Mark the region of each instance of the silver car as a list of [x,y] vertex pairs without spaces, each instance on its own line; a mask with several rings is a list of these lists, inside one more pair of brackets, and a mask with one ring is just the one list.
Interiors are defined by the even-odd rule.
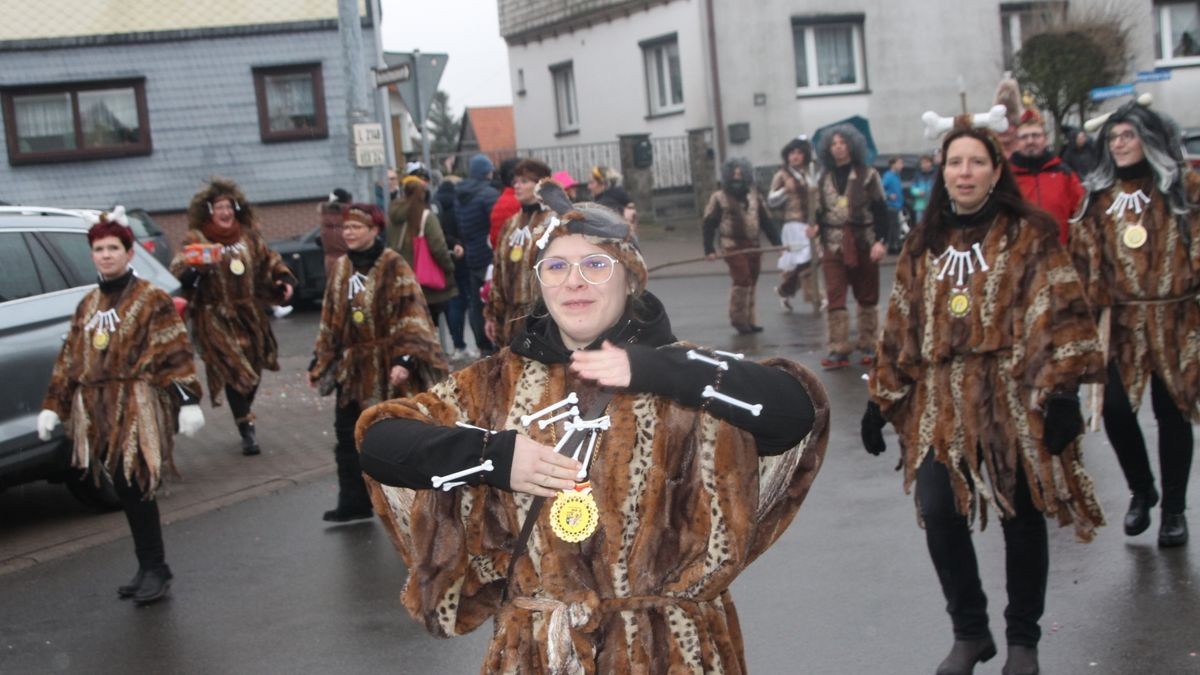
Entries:
[[[82,297],[95,286],[97,279],[86,236],[89,225],[78,211],[28,206],[0,206],[0,489],[39,480],[64,482],[77,498],[102,510],[120,506],[111,485],[103,481],[99,484],[69,467],[71,449],[60,425],[49,443],[38,440],[35,424],[55,363],[75,310]],[[137,274],[173,294],[178,293],[179,283],[145,248],[135,245],[133,265]]]

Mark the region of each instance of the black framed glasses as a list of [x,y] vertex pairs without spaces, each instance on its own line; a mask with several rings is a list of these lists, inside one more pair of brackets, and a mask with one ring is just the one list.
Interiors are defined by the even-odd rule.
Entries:
[[1137,138],[1137,134],[1132,130],[1126,129],[1119,132],[1110,131],[1107,136],[1107,139],[1110,144],[1114,144],[1118,142],[1131,142]]
[[573,268],[577,268],[582,279],[588,284],[597,285],[605,283],[612,278],[616,265],[621,262],[607,254],[591,254],[576,262],[570,262],[564,259],[555,257],[548,257],[538,261],[534,267],[535,273],[542,286],[552,288],[562,286],[569,277]]

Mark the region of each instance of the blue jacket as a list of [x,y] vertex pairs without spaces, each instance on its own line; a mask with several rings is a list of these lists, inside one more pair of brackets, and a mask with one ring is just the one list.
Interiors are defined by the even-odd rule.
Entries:
[[889,208],[897,210],[902,209],[904,205],[904,198],[902,182],[900,176],[893,171],[889,170],[882,175],[882,185],[885,196],[886,203]]
[[489,182],[472,178],[463,179],[457,186],[455,211],[458,227],[458,232],[466,252],[465,261],[471,269],[483,269],[492,263],[493,252],[488,240],[490,228],[490,215],[493,207],[499,196],[499,192]]

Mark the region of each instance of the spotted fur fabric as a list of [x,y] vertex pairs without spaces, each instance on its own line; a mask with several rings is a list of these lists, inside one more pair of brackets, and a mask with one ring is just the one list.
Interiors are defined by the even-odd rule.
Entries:
[[[296,283],[295,278],[277,253],[271,250],[256,228],[243,228],[241,237],[236,244],[226,247],[221,262],[202,275],[197,286],[185,286],[182,293],[189,302],[187,312],[197,350],[205,365],[206,377],[213,406],[220,405],[226,383],[239,393],[248,394],[258,386],[263,369],[278,371],[278,347],[267,316],[267,306],[282,301],[276,282]],[[170,265],[171,273],[182,278],[188,267],[181,249]],[[190,229],[184,236],[184,245],[195,243],[211,244],[199,229]],[[242,274],[235,274],[231,266],[234,259],[241,261]]]
[[[536,279],[533,266],[540,251],[535,244],[544,232],[546,224],[554,212],[541,210],[530,215],[518,210],[506,223],[500,233],[494,255],[492,283],[488,300],[484,308],[485,317],[495,322],[498,346],[508,345],[515,334],[519,333],[524,317],[529,313],[534,301]],[[520,259],[516,261],[512,260],[514,248],[513,234],[527,227],[529,236],[521,246]]]
[[717,231],[721,250],[727,251],[742,248],[758,246],[763,225],[760,221],[760,213],[765,212],[765,202],[763,196],[756,187],[751,186],[747,194],[745,206],[724,190],[717,190],[711,196],[704,213],[703,220],[709,222],[711,218],[718,218]]
[[884,201],[884,196],[881,179],[877,171],[871,167],[856,166],[850,170],[846,188],[843,194],[839,194],[832,171],[826,171],[819,177],[816,192],[818,201],[817,210],[822,244],[828,255],[835,255],[841,251],[844,234],[843,227],[849,225],[855,226],[855,237],[869,247],[875,240],[873,203]]
[[[354,401],[363,407],[391,398],[421,391],[443,378],[449,369],[443,354],[421,289],[412,270],[399,253],[385,248],[365,276],[361,287],[351,298],[350,285],[355,271],[349,257],[345,255],[335,263],[332,277],[327,282],[318,334],[314,350],[316,361],[309,374],[318,380],[330,370],[338,386],[340,407]],[[389,372],[395,360],[405,356],[410,357],[410,380],[394,392],[389,383]]]
[[[800,445],[778,456],[759,457],[752,436],[699,410],[648,394],[618,393],[606,408],[613,425],[600,437],[590,478],[601,517],[595,534],[578,545],[559,540],[548,523],[549,504],[542,510],[528,545],[528,554],[518,559],[506,602],[502,601],[510,555],[533,498],[485,486],[420,491],[372,486],[374,502],[411,572],[401,598],[411,614],[437,636],[460,636],[494,617],[496,629],[481,671],[488,673],[746,672],[741,632],[728,588],[737,575],[781,535],[802,503],[822,463],[828,438],[829,402],[817,377],[793,362],[773,358],[765,363],[793,374],[804,384],[816,410],[816,425]],[[385,402],[366,411],[358,424],[358,435],[383,418],[404,417],[445,425],[461,421],[493,429],[516,429],[549,446],[564,432],[561,426],[523,428],[519,419],[577,392],[586,411],[598,390],[574,377],[563,365],[548,365],[516,356],[506,349],[411,399]]]
[[1035,506],[1064,525],[1074,523],[1077,535],[1087,541],[1104,521],[1090,478],[1084,470],[1078,441],[1056,458],[1043,448],[1043,417],[1039,406],[1049,392],[1074,392],[1080,383],[1101,381],[1105,369],[1099,341],[1077,274],[1052,230],[1041,231],[1023,222],[1013,229],[1002,215],[989,226],[950,231],[946,243],[956,251],[970,252],[977,243],[989,269],[983,272],[974,258],[975,271],[965,278],[970,307],[960,319],[951,313],[950,300],[958,279],[952,272],[938,279],[946,263],[941,251],[900,255],[885,327],[877,346],[878,361],[870,381],[870,393],[900,434],[907,492],[918,468],[929,451],[949,469],[959,511],[986,526],[987,505],[994,505],[1002,518],[1012,516],[1018,468],[1022,469]]
[[[114,476],[119,472],[132,484],[135,480],[145,494],[152,495],[160,481],[163,466],[174,472],[172,455],[180,398],[176,386],[186,390],[190,398],[199,399],[201,393],[186,330],[169,296],[145,280],[133,278],[127,287],[110,295],[94,289],[78,304],[65,342],[54,369],[43,407],[58,413],[74,443],[73,466]],[[88,326],[97,313],[114,309],[119,322],[115,330],[107,333],[107,344],[102,350],[94,340],[99,329]]]
[[[1138,410],[1152,372],[1159,374],[1179,409],[1194,421],[1200,421],[1200,272],[1200,209],[1192,209],[1183,220],[1191,243],[1183,241],[1176,217],[1170,212],[1165,197],[1147,180],[1117,181],[1111,190],[1092,193],[1083,216],[1071,226],[1071,252],[1094,309],[1111,308],[1111,333],[1108,357],[1115,360],[1132,409]],[[1151,199],[1140,214],[1131,206],[1122,214],[1108,213],[1121,193],[1131,194],[1139,190]],[[1147,241],[1136,249],[1124,244],[1123,237],[1126,229],[1139,223],[1147,230]],[[1187,173],[1188,198],[1194,205],[1200,198],[1200,175]]]

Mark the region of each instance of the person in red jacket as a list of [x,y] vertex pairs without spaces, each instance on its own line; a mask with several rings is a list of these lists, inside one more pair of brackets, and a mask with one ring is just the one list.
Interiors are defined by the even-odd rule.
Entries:
[[1080,181],[1073,171],[1048,149],[1047,137],[1043,119],[1035,108],[1027,108],[1020,118],[1017,136],[1020,145],[1010,158],[1015,178],[1025,199],[1051,214],[1058,225],[1060,243],[1067,244],[1069,227],[1068,222],[1078,208],[1085,194]]
[[502,161],[499,168],[500,181],[501,185],[497,186],[501,193],[490,214],[489,242],[493,250],[497,248],[498,238],[505,223],[514,215],[521,210],[521,204],[515,193],[513,183],[515,179],[514,169],[522,158],[512,157]]

